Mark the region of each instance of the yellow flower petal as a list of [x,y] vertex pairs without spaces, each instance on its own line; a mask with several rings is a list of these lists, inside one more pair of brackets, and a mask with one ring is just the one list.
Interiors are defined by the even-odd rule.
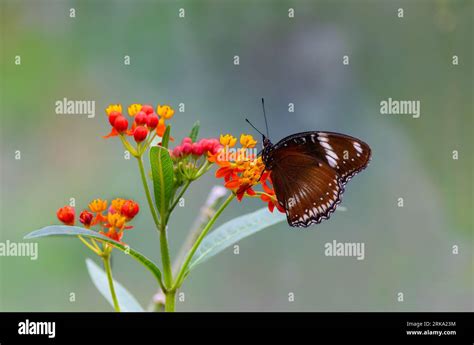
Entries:
[[227,135],[220,135],[220,141],[221,145],[231,147],[235,146],[237,139],[231,135],[229,134],[225,134]]
[[242,134],[241,134],[240,138],[240,142],[243,147],[246,148],[253,148],[256,146],[257,142],[253,137],[252,135]]
[[140,104],[132,104],[128,107],[128,111],[129,115],[133,117],[134,116],[140,111],[141,111],[142,105]]
[[111,115],[109,114],[113,111],[116,111],[120,113],[122,113],[122,105],[120,104],[110,104],[105,110],[107,115]]
[[174,110],[174,109],[167,105],[162,105],[164,106],[158,105],[157,110],[157,114],[163,118],[165,119],[169,119],[173,117],[175,111]]

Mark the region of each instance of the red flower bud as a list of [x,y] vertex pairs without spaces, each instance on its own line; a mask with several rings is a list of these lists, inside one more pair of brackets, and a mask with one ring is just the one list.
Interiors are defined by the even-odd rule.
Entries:
[[221,150],[223,146],[217,141],[215,143],[214,141],[212,148],[210,150],[211,154],[216,154]]
[[150,114],[154,112],[154,110],[152,106],[150,105],[142,105],[141,111],[147,113],[145,114]]
[[94,217],[92,213],[86,210],[85,210],[83,211],[82,211],[79,218],[81,223],[87,228],[90,227]]
[[141,111],[135,115],[135,121],[137,125],[145,125],[147,120],[147,114],[145,112]]
[[62,222],[67,225],[74,225],[75,211],[73,207],[69,206],[65,206],[57,210],[57,218]]
[[113,126],[115,121],[118,116],[121,116],[121,113],[116,111],[111,111],[113,112],[110,112],[108,119],[109,119],[109,123]]
[[135,202],[132,200],[126,200],[121,209],[121,214],[130,219],[134,218],[139,211],[139,205]]
[[178,146],[174,148],[171,154],[173,158],[178,158],[182,155],[182,151],[180,146]]
[[184,155],[187,155],[191,153],[192,151],[192,145],[189,143],[184,143],[182,146],[182,151]]
[[204,139],[200,139],[198,142],[203,148],[204,151],[208,151],[209,147],[210,140],[208,139],[202,138]]
[[199,156],[203,154],[204,150],[202,145],[198,143],[193,143],[192,146],[192,154],[195,155]]
[[139,126],[137,127],[136,127],[133,134],[134,138],[137,143],[141,142],[146,139],[146,138],[148,134],[148,129],[143,126]]
[[184,137],[182,141],[182,144],[187,143],[192,143],[192,139],[188,137]]
[[113,127],[120,133],[121,133],[127,130],[128,126],[128,121],[124,116],[118,115],[120,116],[117,116],[114,122]]
[[147,119],[147,126],[151,129],[153,129],[157,127],[159,121],[159,117],[154,113],[150,113],[152,114],[148,114]]

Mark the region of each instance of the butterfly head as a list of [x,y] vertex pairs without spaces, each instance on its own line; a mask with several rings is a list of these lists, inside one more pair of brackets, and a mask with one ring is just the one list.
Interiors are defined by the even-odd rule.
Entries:
[[269,138],[268,138],[264,135],[262,135],[263,148],[262,151],[262,159],[267,169],[270,170],[272,166],[273,158],[272,154],[273,146]]

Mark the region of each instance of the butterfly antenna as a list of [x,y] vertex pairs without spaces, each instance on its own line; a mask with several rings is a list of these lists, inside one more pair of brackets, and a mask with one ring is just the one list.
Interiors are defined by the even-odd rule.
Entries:
[[262,105],[264,117],[266,130],[267,136],[268,137],[269,137],[269,133],[267,120],[266,115],[265,109],[264,98],[262,98]]
[[254,128],[257,132],[263,136],[265,135],[260,131],[246,118],[246,120],[245,118],[246,122],[250,124],[252,128]]

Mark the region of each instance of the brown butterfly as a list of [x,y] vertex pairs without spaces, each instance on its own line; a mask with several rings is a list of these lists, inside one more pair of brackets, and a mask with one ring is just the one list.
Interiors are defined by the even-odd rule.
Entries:
[[[294,134],[281,140],[274,146],[269,139],[259,131],[263,138],[262,158],[266,170],[271,172],[271,177],[278,202],[285,210],[289,225],[295,227],[307,227],[313,224],[319,224],[323,219],[328,219],[341,201],[345,185],[353,176],[367,167],[371,157],[371,148],[361,140],[347,135],[331,132],[313,131]],[[265,122],[268,136],[268,127],[264,108]],[[257,129],[247,120],[253,128]]]

